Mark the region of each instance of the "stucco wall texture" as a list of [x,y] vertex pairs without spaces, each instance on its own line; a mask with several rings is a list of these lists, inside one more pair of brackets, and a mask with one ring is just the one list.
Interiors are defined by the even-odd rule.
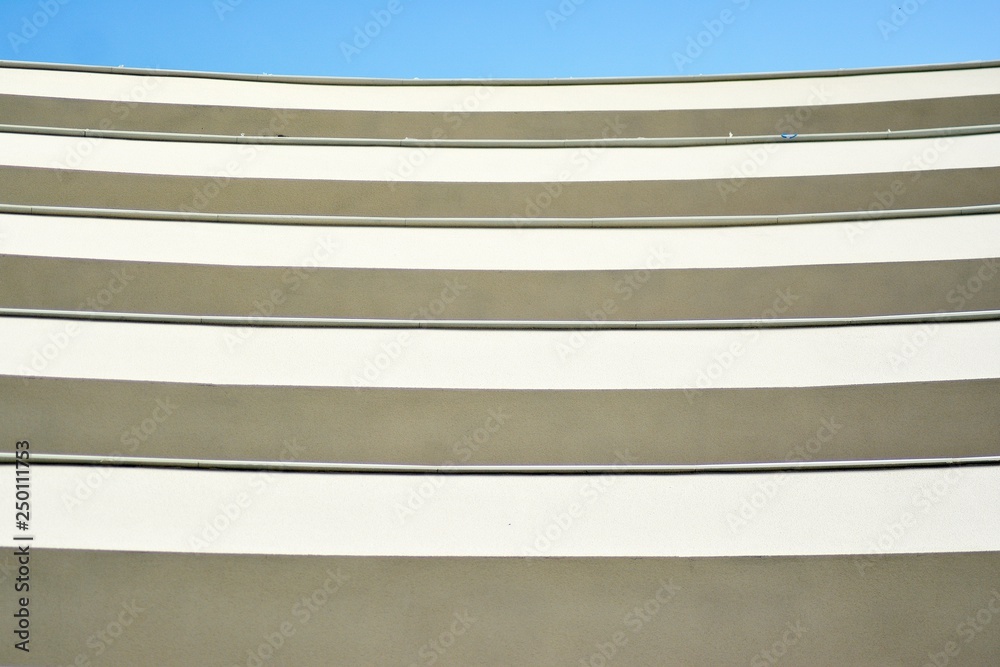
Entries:
[[0,62],[0,434],[0,506],[28,501],[31,517],[0,536],[0,663],[19,665],[661,665],[992,665],[1000,650],[1000,62],[774,75],[554,81],[393,81],[271,77]]

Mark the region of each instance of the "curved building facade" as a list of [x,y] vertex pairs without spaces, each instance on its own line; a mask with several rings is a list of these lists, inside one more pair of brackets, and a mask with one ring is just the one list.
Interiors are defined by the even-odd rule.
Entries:
[[[31,526],[2,535],[3,617],[30,607],[30,652],[0,646],[0,663],[47,665],[562,664],[765,665],[990,664],[1000,645],[1000,63],[693,78],[524,81],[412,81],[256,76],[0,62],[0,420],[5,438],[3,497],[17,501],[16,443],[29,442]],[[14,595],[19,547],[31,550],[29,603]]]

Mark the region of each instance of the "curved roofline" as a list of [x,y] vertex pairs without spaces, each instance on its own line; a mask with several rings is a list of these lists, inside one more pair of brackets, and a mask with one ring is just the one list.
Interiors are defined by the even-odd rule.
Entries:
[[733,74],[618,77],[511,79],[429,79],[365,78],[289,75],[252,74],[106,66],[5,60],[0,60],[0,68],[12,68],[175,77],[328,85],[404,86],[499,85],[565,85],[705,82],[851,76],[875,74],[975,69],[1000,67],[1000,60],[934,64],[876,67],[868,68]]

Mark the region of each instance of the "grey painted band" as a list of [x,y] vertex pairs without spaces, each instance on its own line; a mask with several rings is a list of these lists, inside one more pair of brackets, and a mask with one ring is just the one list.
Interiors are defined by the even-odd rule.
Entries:
[[516,139],[403,139],[216,135],[151,131],[103,130],[0,124],[0,133],[8,133],[132,140],[235,144],[347,146],[367,146],[449,148],[563,148],[586,147],[670,147],[805,142],[850,141],[927,138],[991,134],[1000,132],[1000,124],[889,131],[799,134],[787,139],[779,135],[759,135],[724,137],[624,138],[566,139],[556,140]]
[[991,68],[1000,66],[999,60],[913,65],[872,67],[868,68],[733,74],[624,77],[563,78],[551,79],[389,79],[230,73],[156,69],[4,60],[0,60],[0,68],[12,68],[176,77],[330,85],[414,86],[495,85],[513,86],[656,83],[731,81],[850,76],[878,74]]
[[[941,467],[965,465],[1000,465],[1000,456],[921,459],[897,459],[830,461],[786,461],[761,463],[670,465],[605,464],[597,465],[466,465],[438,466],[431,465],[230,460],[144,457],[114,457],[32,453],[31,464],[56,465],[151,467],[245,471],[302,472],[392,474],[505,474],[516,475],[539,474],[570,474],[585,475],[608,474],[672,474],[796,472],[876,469]],[[13,452],[0,452],[0,465],[10,465],[16,461]]]
[[873,211],[852,211],[769,215],[594,218],[409,218],[283,214],[223,214],[152,210],[26,205],[0,203],[0,213],[60,216],[257,224],[288,224],[342,226],[529,228],[631,228],[710,227],[837,222],[869,222],[873,220],[1000,213],[1000,204]]
[[10,317],[143,323],[257,327],[324,328],[380,328],[494,330],[664,330],[825,327],[987,321],[1000,320],[1000,310],[990,310],[938,313],[925,313],[848,317],[774,318],[746,319],[617,321],[565,320],[428,320],[307,317],[204,316],[198,315],[14,308],[0,307],[0,317]]

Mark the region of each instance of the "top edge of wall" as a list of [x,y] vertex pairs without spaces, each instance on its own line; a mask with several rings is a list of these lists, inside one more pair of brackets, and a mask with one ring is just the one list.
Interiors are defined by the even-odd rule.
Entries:
[[533,86],[552,85],[620,84],[734,81],[851,76],[878,74],[978,69],[1000,67],[1000,60],[845,69],[837,69],[735,74],[622,77],[596,77],[540,79],[429,79],[365,78],[289,75],[254,74],[104,66],[22,61],[0,60],[0,68],[11,68],[156,76],[328,85],[404,86],[517,85]]

